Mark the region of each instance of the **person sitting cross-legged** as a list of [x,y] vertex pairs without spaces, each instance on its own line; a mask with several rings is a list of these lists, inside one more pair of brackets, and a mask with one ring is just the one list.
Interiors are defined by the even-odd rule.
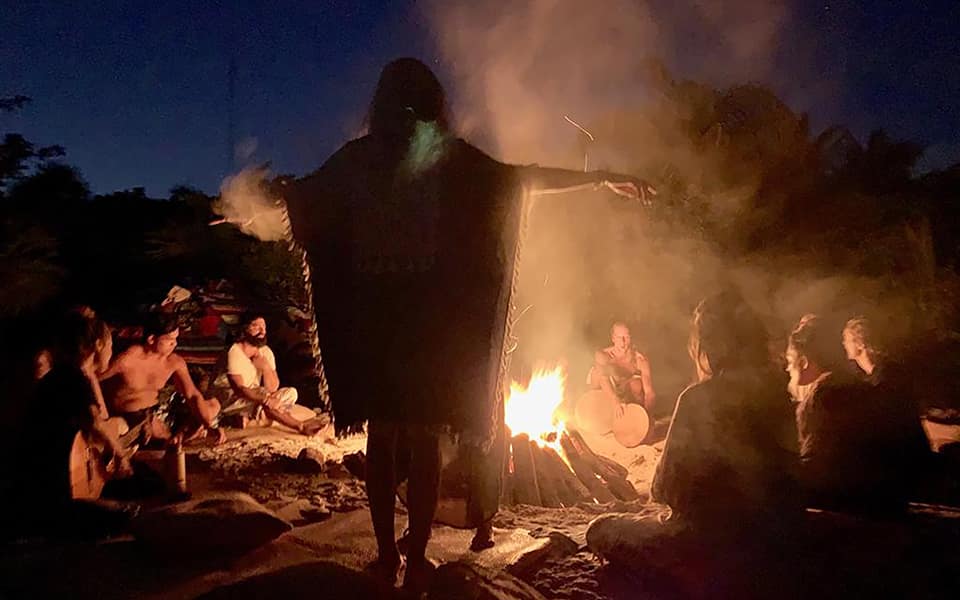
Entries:
[[292,414],[291,410],[298,400],[297,390],[292,387],[280,387],[274,353],[266,343],[266,321],[260,314],[251,313],[241,318],[241,338],[229,348],[227,355],[227,378],[237,400],[224,410],[225,414],[241,412],[253,417],[262,410],[266,417],[305,435],[315,435],[330,422],[322,417],[301,420]]
[[[709,579],[696,565],[713,565],[736,575],[727,585],[743,584],[740,566],[757,562],[758,548],[789,537],[803,515],[797,483],[796,432],[784,383],[769,357],[766,330],[747,304],[734,292],[724,292],[701,301],[694,313],[689,349],[700,380],[680,394],[652,485],[651,496],[671,510],[660,515],[640,514],[612,514],[599,517],[590,524],[586,534],[587,548],[614,566],[640,574],[670,579],[673,583],[700,586],[709,584]],[[693,597],[713,596],[700,588]]]

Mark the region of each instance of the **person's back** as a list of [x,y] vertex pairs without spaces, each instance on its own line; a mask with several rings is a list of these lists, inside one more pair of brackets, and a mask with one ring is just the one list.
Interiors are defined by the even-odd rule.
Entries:
[[781,377],[771,370],[737,369],[723,372],[686,390],[679,399],[652,487],[654,499],[670,506],[674,516],[702,531],[718,530],[743,524],[753,528],[764,518],[771,522],[798,514],[801,507],[796,484],[797,466],[792,412]]
[[812,504],[816,506],[861,512],[900,510],[909,499],[915,488],[915,475],[923,471],[926,452],[922,430],[918,432],[919,422],[910,423],[910,412],[903,407],[904,398],[892,394],[892,389],[870,385],[851,376],[833,373],[817,383],[811,395],[797,406],[797,420],[800,437],[803,480]]
[[24,442],[31,450],[24,453],[23,464],[24,482],[28,489],[24,489],[31,501],[47,506],[65,503],[70,499],[69,476],[69,457],[72,444],[77,433],[89,431],[92,424],[91,406],[97,405],[91,381],[80,369],[71,365],[57,365],[38,382],[35,394],[28,413],[27,422],[34,425],[43,425],[38,428],[28,427],[24,429]]

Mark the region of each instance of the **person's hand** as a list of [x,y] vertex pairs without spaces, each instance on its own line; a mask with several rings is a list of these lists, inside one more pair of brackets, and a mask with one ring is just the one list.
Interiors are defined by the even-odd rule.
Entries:
[[602,185],[614,193],[634,200],[638,200],[645,205],[650,205],[652,202],[652,197],[657,195],[656,189],[648,183],[638,179],[634,180],[616,181],[605,180]]
[[116,478],[125,478],[133,475],[133,468],[129,457],[121,453],[117,452],[110,461],[107,467],[107,471]]
[[227,441],[227,436],[225,432],[222,428],[216,427],[218,428],[209,428],[208,433],[211,437],[215,437],[214,445],[218,445],[222,444]]
[[257,370],[261,372],[265,370],[270,366],[268,362],[265,357],[258,352],[251,360],[252,363]]
[[624,417],[625,413],[625,404],[621,402],[617,402],[614,413],[615,419],[620,419]]
[[275,391],[277,392],[268,393],[265,398],[262,404],[267,408],[273,409],[275,410],[279,408],[280,402],[280,396],[279,391]]

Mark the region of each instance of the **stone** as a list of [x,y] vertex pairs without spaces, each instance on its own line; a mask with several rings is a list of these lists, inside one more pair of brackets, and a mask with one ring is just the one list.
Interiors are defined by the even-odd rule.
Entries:
[[506,567],[506,571],[513,575],[526,580],[548,561],[563,558],[574,554],[579,550],[578,545],[573,539],[559,532],[551,532],[547,537],[539,539],[533,546],[523,552]]
[[299,472],[317,474],[322,473],[325,468],[325,457],[321,451],[310,447],[304,447],[298,455],[297,462],[299,467]]
[[460,562],[443,564],[436,570],[427,598],[433,600],[545,600],[544,596],[531,586],[508,573],[493,571],[475,564]]
[[344,455],[343,460],[343,464],[351,474],[359,479],[365,479],[366,458],[363,451],[358,451],[356,452]]
[[215,589],[199,597],[207,600],[224,599],[297,598],[316,597],[329,598],[349,598],[353,600],[364,600],[397,599],[405,597],[400,591],[361,572],[327,561],[319,561],[287,567],[276,571],[257,575]]
[[324,466],[326,476],[331,479],[351,479],[355,477],[346,467],[343,463],[332,460],[327,460]]
[[309,499],[302,498],[268,503],[267,508],[275,512],[278,517],[289,522],[294,526],[298,527],[326,520],[332,515],[324,500],[318,497]]
[[202,553],[213,551],[223,554],[241,554],[265,544],[292,529],[291,523],[279,517],[246,494],[235,492],[214,494],[177,504],[162,507],[145,512],[131,522],[131,531],[137,540],[158,551],[177,553]]

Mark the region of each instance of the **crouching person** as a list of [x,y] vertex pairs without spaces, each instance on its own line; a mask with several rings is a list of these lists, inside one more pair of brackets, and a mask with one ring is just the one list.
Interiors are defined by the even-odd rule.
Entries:
[[[803,516],[797,490],[796,434],[791,408],[782,377],[770,359],[766,332],[761,322],[738,295],[727,292],[703,299],[694,311],[689,349],[700,380],[680,395],[652,486],[653,498],[671,509],[655,516],[628,514],[602,516],[590,524],[586,535],[588,547],[601,558],[617,566],[664,576],[685,578],[683,582],[699,587],[712,585],[711,580],[697,566],[703,564],[719,566],[738,557],[750,564],[758,546],[780,537]],[[736,568],[722,570],[730,574],[743,572]],[[698,594],[718,590],[698,589]]]
[[235,395],[235,401],[224,410],[224,414],[242,413],[251,418],[262,410],[268,419],[276,421],[304,435],[315,435],[327,425],[327,419],[315,418],[300,420],[291,412],[298,399],[297,389],[290,387],[280,387],[274,354],[266,342],[266,320],[258,314],[252,313],[244,316],[240,323],[242,332],[239,340],[229,348],[227,356],[227,374],[230,386]]

